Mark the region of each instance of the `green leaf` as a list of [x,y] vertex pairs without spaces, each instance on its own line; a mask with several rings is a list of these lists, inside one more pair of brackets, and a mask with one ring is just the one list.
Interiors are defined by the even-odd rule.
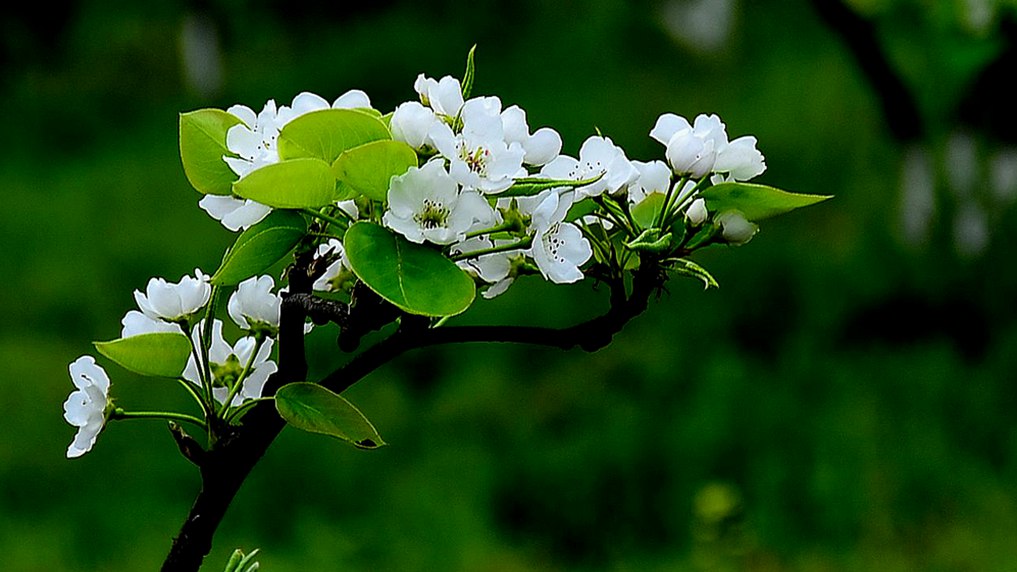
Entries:
[[130,371],[147,376],[176,378],[181,375],[188,361],[191,351],[190,341],[181,333],[164,332],[143,334],[105,342],[93,342],[98,352]]
[[474,83],[475,73],[474,57],[476,48],[476,44],[474,44],[468,53],[466,67],[461,88],[463,100],[468,100],[470,97]]
[[718,288],[719,285],[709,272],[699,265],[687,259],[677,258],[675,259],[669,259],[666,261],[675,264],[672,270],[679,274],[699,279],[704,283],[704,290],[711,287]]
[[580,219],[585,216],[594,213],[598,208],[598,206],[592,198],[588,198],[572,204],[564,220],[568,222],[573,222]]
[[373,141],[391,139],[390,131],[378,117],[371,113],[355,109],[325,109],[301,115],[284,126],[279,134],[278,143],[280,159],[313,158],[322,160],[331,165],[345,150]]
[[275,393],[275,403],[280,416],[293,426],[304,431],[331,436],[348,442],[359,448],[368,449],[375,449],[385,444],[370,421],[354,406],[341,396],[319,385],[305,382],[286,384]]
[[238,178],[223,159],[224,155],[236,156],[226,148],[226,132],[233,126],[241,123],[240,119],[219,109],[203,109],[179,115],[179,141],[181,158],[186,177],[194,188],[204,194],[227,195],[231,194],[231,185]]
[[251,199],[274,208],[293,209],[321,207],[332,203],[336,195],[336,181],[329,164],[317,159],[303,158],[290,160],[264,166],[249,173],[233,185],[234,193],[243,198]]
[[211,279],[212,285],[233,285],[258,274],[269,268],[293,249],[307,232],[306,220],[300,215],[290,211],[277,210],[269,214],[265,219],[249,228],[240,235],[232,247],[225,253],[222,263]]
[[644,200],[632,207],[631,213],[635,221],[643,228],[649,228],[653,226],[666,198],[664,194],[655,192],[648,195]]
[[404,174],[409,168],[418,166],[417,156],[413,148],[404,142],[391,140],[381,140],[372,142],[347,150],[341,154],[332,167],[334,175],[338,180],[371,199],[386,202],[391,177]]
[[461,313],[469,307],[475,296],[474,281],[453,262],[435,250],[409,241],[376,224],[358,221],[345,234],[344,244],[347,256],[354,273],[378,295],[408,313],[430,316],[447,316]]
[[792,193],[764,185],[733,182],[724,182],[701,191],[700,195],[706,202],[709,212],[721,212],[729,210],[738,210],[750,221],[754,222],[827,200],[833,197],[828,195],[813,195]]
[[559,188],[576,188],[588,185],[598,181],[604,176],[604,172],[594,177],[586,179],[580,180],[558,179],[560,180],[530,177],[516,179],[514,184],[505,191],[496,195],[500,197],[527,196],[535,195],[545,190]]

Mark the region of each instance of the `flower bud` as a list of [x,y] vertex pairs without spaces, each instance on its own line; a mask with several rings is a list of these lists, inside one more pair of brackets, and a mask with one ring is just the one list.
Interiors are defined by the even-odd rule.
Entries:
[[699,226],[705,222],[708,217],[708,212],[706,207],[705,200],[701,198],[696,198],[690,205],[686,211],[686,215],[690,223],[694,226]]
[[685,129],[675,134],[667,144],[666,156],[674,172],[680,175],[687,175],[694,179],[699,179],[712,172],[716,159],[715,142],[711,139],[706,139],[696,136],[692,130]]
[[755,234],[758,230],[758,226],[747,220],[739,211],[727,211],[718,216],[717,221],[721,226],[721,232],[723,239],[729,243],[738,245],[747,243]]

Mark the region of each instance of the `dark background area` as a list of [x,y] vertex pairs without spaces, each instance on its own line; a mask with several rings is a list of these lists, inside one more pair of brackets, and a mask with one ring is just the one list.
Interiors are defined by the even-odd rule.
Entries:
[[[368,453],[322,437],[286,430],[251,476],[221,527],[207,570],[220,570],[233,547],[261,548],[263,570],[1010,570],[1017,559],[1017,269],[1012,252],[1017,170],[1012,92],[1004,88],[1014,72],[1014,10],[986,1],[857,0],[847,3],[702,1],[378,2],[362,6],[209,0],[202,2],[54,2],[32,15],[11,12],[0,18],[0,100],[6,136],[0,138],[0,388],[0,558],[6,570],[156,570],[200,483],[160,422],[114,423],[82,460],[63,458],[74,429],[61,420],[61,404],[72,387],[65,367],[98,340],[117,338],[120,320],[149,278],[213,270],[234,236],[200,211],[178,161],[177,114],[194,108],[287,101],[304,89],[332,99],[351,88],[364,89],[383,112],[412,97],[416,74],[460,76],[468,48],[477,43],[476,93],[526,108],[531,127],[554,126],[572,155],[597,127],[638,160],[663,158],[663,147],[646,136],[660,113],[719,113],[732,137],[755,134],[769,168],[758,181],[798,192],[837,195],[834,200],[767,222],[750,245],[706,251],[698,259],[722,285],[705,293],[695,281],[675,279],[649,310],[596,355],[507,345],[432,348],[399,358],[347,392],[391,445]],[[533,278],[456,319],[465,322],[571,324],[605,308],[606,294],[588,285],[554,286]],[[120,404],[133,409],[191,407],[178,386],[129,374],[103,361]],[[312,370],[322,374],[340,361],[332,331],[321,327],[310,336]]]

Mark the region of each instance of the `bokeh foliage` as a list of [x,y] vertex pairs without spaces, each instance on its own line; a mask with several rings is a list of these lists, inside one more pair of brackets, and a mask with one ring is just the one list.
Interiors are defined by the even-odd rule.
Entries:
[[[0,142],[0,269],[0,380],[6,409],[0,423],[0,558],[8,570],[148,570],[158,567],[199,483],[159,422],[114,423],[82,460],[62,458],[73,431],[60,420],[60,405],[70,390],[65,364],[119,331],[118,321],[148,278],[214,270],[232,236],[198,209],[177,157],[177,113],[191,109],[287,100],[303,89],[333,97],[351,88],[365,89],[380,110],[412,97],[415,74],[461,74],[463,55],[477,42],[476,94],[496,94],[527,109],[531,126],[554,125],[572,154],[596,127],[643,161],[663,154],[646,135],[659,113],[717,112],[734,134],[754,133],[770,167],[760,182],[837,199],[768,223],[749,246],[707,252],[698,259],[722,284],[705,294],[695,281],[678,281],[606,349],[593,355],[513,346],[435,348],[406,355],[348,392],[391,446],[368,452],[287,430],[248,480],[221,529],[208,569],[219,570],[235,547],[258,548],[265,570],[958,570],[1005,570],[1017,560],[1016,273],[1008,247],[1017,231],[1009,202],[992,210],[992,240],[978,256],[959,256],[951,242],[946,208],[923,245],[900,239],[898,175],[904,149],[885,127],[878,98],[843,45],[803,2],[741,2],[726,47],[706,54],[682,47],[666,30],[674,2],[573,2],[381,2],[359,7],[221,0],[198,4],[84,1],[55,8],[48,22],[15,15],[3,23],[0,95],[9,135]],[[951,111],[982,69],[1007,48],[1006,35],[993,29],[980,35],[918,18],[910,2],[855,2],[857,9],[879,22],[892,61],[915,92],[935,147],[963,117]],[[604,294],[584,286],[551,287],[536,278],[470,310],[461,321],[569,324],[605,306]],[[222,88],[201,95],[182,80],[181,31],[199,6],[220,33]],[[178,388],[109,367],[122,404],[189,406]],[[325,373],[337,358],[333,335],[321,328],[311,335],[313,372]],[[938,75],[930,69],[939,55],[899,39],[921,29],[957,69]],[[1000,144],[999,135],[976,122],[967,127],[982,146]]]

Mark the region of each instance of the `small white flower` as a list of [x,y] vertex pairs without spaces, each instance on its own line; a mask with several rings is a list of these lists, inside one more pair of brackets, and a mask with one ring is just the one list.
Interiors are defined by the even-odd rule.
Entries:
[[526,172],[522,165],[525,152],[518,142],[506,143],[501,116],[501,102],[496,96],[470,99],[462,107],[462,131],[458,134],[454,133],[447,123],[439,122],[432,126],[429,136],[437,150],[449,163],[449,172],[452,178],[468,189],[475,189],[487,194],[499,193],[511,186],[515,177],[525,176]]
[[421,243],[426,240],[436,244],[450,244],[457,241],[476,223],[489,223],[494,220],[495,214],[489,203],[475,191],[461,191],[455,181],[445,170],[441,161],[430,161],[420,168],[412,167],[405,174],[392,179],[388,195],[389,209],[383,216],[384,224],[414,242]]
[[763,173],[766,167],[763,155],[756,149],[757,139],[752,136],[744,136],[730,142],[719,151],[713,171],[720,173],[727,173],[730,178],[735,181],[747,181]]
[[543,128],[539,129],[531,135],[527,124],[525,111],[514,105],[502,111],[501,116],[504,133],[504,138],[507,143],[519,143],[525,151],[523,162],[530,165],[541,166],[551,161],[559,155],[562,145],[561,136],[551,128]]
[[672,172],[669,166],[661,161],[644,162],[638,161],[631,161],[632,165],[636,168],[639,174],[638,178],[628,187],[628,199],[631,204],[639,204],[650,195],[654,193],[666,194],[671,184],[671,178]]
[[371,104],[370,99],[366,93],[361,90],[352,89],[346,92],[340,96],[333,102],[331,107],[335,109],[371,109]]
[[540,175],[554,179],[583,180],[604,174],[597,182],[575,189],[579,198],[597,196],[605,192],[614,193],[637,179],[640,173],[626,157],[623,150],[606,137],[592,136],[583,143],[578,160],[568,156],[560,155],[541,169]]
[[158,319],[170,322],[185,319],[199,310],[208,303],[211,293],[211,287],[209,283],[209,277],[196,268],[195,277],[185,276],[176,284],[168,283],[162,278],[151,278],[147,285],[145,295],[135,289],[134,296],[140,309],[144,314],[153,319]]
[[121,319],[122,327],[121,338],[125,338],[150,333],[183,333],[181,327],[175,323],[165,322],[161,320],[152,318],[137,310],[131,310]]
[[205,195],[199,202],[199,206],[213,218],[219,221],[228,229],[234,232],[246,229],[264,219],[271,211],[270,207],[249,199],[239,199],[231,196]]
[[414,85],[415,90],[419,95],[422,103],[432,108],[435,113],[451,118],[456,117],[464,104],[461,87],[459,80],[449,76],[436,80],[427,77],[423,74],[419,74]]
[[281,296],[271,293],[274,286],[274,281],[271,276],[264,275],[259,277],[252,277],[240,283],[236,291],[232,294],[228,303],[228,312],[233,321],[243,330],[252,330],[259,326],[268,326],[271,331],[276,331],[279,326],[281,303]]
[[745,136],[729,142],[724,124],[717,115],[698,115],[691,126],[685,118],[672,114],[662,114],[650,133],[651,137],[665,145],[667,159],[676,173],[699,179],[710,173],[726,174],[731,180],[742,181],[750,179],[765,171],[764,157],[756,148],[756,137]]
[[758,225],[748,221],[739,211],[727,211],[722,213],[717,217],[717,221],[721,226],[721,233],[723,238],[729,243],[738,245],[747,243],[758,231]]
[[233,126],[227,131],[226,144],[228,150],[240,157],[223,156],[223,159],[237,175],[242,177],[253,170],[279,161],[277,145],[278,134],[281,127],[278,122],[279,110],[273,100],[269,100],[260,113],[256,114],[248,107],[241,105],[234,105],[226,110],[243,122]]
[[316,291],[324,291],[326,292],[334,290],[334,281],[340,274],[343,270],[350,271],[351,269],[342,243],[336,239],[330,239],[325,243],[319,245],[316,254],[316,258],[332,255],[340,257],[330,264],[325,271],[313,284],[312,288]]
[[701,198],[696,198],[689,206],[686,211],[686,215],[690,223],[694,226],[698,226],[704,223],[708,217],[708,213],[705,200]]
[[70,394],[63,405],[65,421],[79,428],[66,453],[67,458],[76,458],[88,452],[92,447],[105,422],[105,412],[109,401],[108,396],[110,381],[104,369],[97,365],[92,356],[82,356],[68,366],[71,379],[77,389]]
[[[519,252],[506,251],[502,252],[482,255],[475,258],[464,259],[457,262],[459,267],[489,283],[496,283],[506,278],[511,270],[510,258],[514,255],[518,255]],[[489,237],[477,236],[463,241],[453,246],[450,251],[452,255],[478,251],[513,242],[509,240],[494,242]]]
[[[242,338],[232,347],[226,342],[222,334],[223,322],[217,319],[213,323],[213,328],[208,356],[210,369],[213,376],[213,395],[220,403],[224,403],[230,392],[230,388],[237,381],[250,360],[258,341],[252,336]],[[230,405],[235,407],[247,400],[259,398],[268,377],[278,370],[277,364],[269,359],[274,341],[268,337],[262,344],[251,365],[251,369]],[[200,386],[199,364],[192,354],[182,374],[183,378]],[[192,331],[192,340],[196,347],[200,347],[202,330],[205,322],[203,321]]]
[[582,231],[572,223],[560,222],[543,231],[538,231],[534,238],[531,248],[531,255],[545,279],[559,284],[576,282],[584,277],[579,267],[592,257],[592,248],[588,240],[582,235]]
[[433,146],[429,134],[436,124],[442,123],[431,109],[415,101],[410,101],[399,105],[393,113],[390,123],[393,139],[404,142],[418,150]]

